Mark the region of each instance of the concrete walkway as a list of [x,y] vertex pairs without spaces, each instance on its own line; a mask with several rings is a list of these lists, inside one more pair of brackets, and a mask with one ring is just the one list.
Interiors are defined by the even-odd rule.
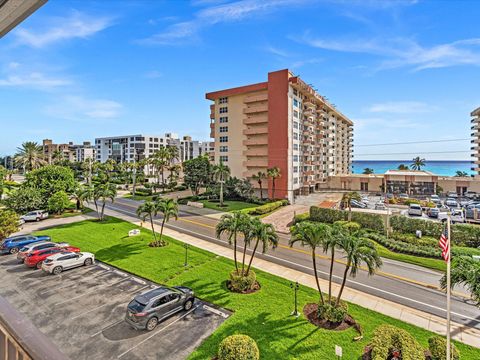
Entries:
[[301,214],[309,212],[309,206],[298,204],[294,204],[283,207],[275,211],[271,214],[263,218],[261,222],[267,223],[273,225],[276,231],[284,234],[289,234],[290,232],[289,226],[292,222],[295,216]]
[[[343,298],[345,300],[363,307],[420,327],[441,335],[446,335],[446,320],[437,316],[426,313],[410,307],[405,306],[386,300],[347,287],[344,289]],[[269,273],[282,277],[291,281],[297,281],[302,285],[317,289],[314,276],[260,259],[255,258],[253,262],[254,267]],[[218,255],[231,259],[233,259],[233,253],[231,249],[188,235],[179,232],[168,228],[164,228],[164,234],[186,243],[206,250]],[[480,348],[480,330],[464,326],[456,323],[452,323],[452,338],[469,345]],[[116,217],[140,226],[139,219],[112,210],[106,209],[105,214]],[[320,279],[320,284],[323,289],[328,288],[328,282],[324,280]],[[339,284],[332,284],[333,292],[338,293]],[[160,226],[155,225],[155,229],[159,232]]]

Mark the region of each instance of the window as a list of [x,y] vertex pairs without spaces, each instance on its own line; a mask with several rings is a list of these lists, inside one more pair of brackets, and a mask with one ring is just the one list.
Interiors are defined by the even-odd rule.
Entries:
[[223,162],[228,162],[228,156],[223,155],[221,156],[220,157],[220,161]]
[[294,166],[293,168],[293,172],[296,173],[298,173],[298,166]]
[[152,306],[153,308],[166,304],[170,299],[168,295],[166,295],[162,297],[154,302]]
[[228,117],[220,117],[219,120],[220,123],[227,123],[228,121]]
[[228,111],[228,107],[223,107],[219,108],[219,113],[227,113]]
[[296,89],[294,89],[293,92],[294,95],[298,95],[298,93]]
[[298,111],[294,110],[293,113],[293,115],[296,119],[297,117],[298,119],[299,115]]
[[293,127],[294,125],[294,129],[299,129],[299,123],[295,121],[294,120]]
[[298,162],[299,158],[298,155],[293,155],[293,160],[294,162]]
[[293,180],[294,184],[298,184],[298,178],[294,178],[294,180],[293,178],[294,182]]
[[298,102],[295,98],[293,101],[294,106],[297,107],[298,107]]
[[228,136],[220,136],[219,138],[219,142],[223,143],[224,142],[228,142]]
[[224,104],[228,103],[228,97],[221,97],[223,98],[219,98],[219,104]]
[[299,145],[297,144],[293,144],[293,150],[298,151],[299,149]]
[[221,126],[219,127],[219,131],[220,133],[227,132],[228,132],[228,126]]
[[221,152],[228,152],[228,146],[223,145],[222,146],[221,145],[219,149],[220,151]]
[[298,133],[294,132],[293,135],[294,140],[298,140]]

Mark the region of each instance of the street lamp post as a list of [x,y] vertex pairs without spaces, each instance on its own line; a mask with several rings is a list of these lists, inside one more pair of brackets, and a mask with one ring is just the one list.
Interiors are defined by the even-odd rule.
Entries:
[[299,288],[299,284],[298,281],[294,283],[290,283],[290,287],[293,289],[294,289],[294,310],[291,314],[291,316],[294,316],[298,318],[300,314],[299,315],[298,309],[297,292]]
[[188,251],[189,245],[186,243],[184,243],[185,253],[185,258],[184,265],[185,267],[188,266]]

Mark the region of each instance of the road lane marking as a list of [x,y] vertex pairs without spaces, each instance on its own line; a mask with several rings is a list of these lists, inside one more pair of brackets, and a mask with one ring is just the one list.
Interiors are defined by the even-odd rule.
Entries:
[[118,355],[117,359],[119,359],[142,344],[156,335],[162,331],[166,329],[177,322],[191,313],[199,307],[197,306],[173,321],[167,325],[161,328],[157,331],[137,344],[126,351],[119,355]]

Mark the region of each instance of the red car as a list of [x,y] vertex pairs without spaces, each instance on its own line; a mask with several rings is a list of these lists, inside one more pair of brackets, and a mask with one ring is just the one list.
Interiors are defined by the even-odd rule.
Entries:
[[79,248],[71,246],[67,246],[63,247],[57,247],[39,250],[33,252],[28,254],[24,259],[24,263],[27,267],[34,268],[34,267],[41,268],[43,261],[48,257],[55,254],[62,252],[80,252]]

